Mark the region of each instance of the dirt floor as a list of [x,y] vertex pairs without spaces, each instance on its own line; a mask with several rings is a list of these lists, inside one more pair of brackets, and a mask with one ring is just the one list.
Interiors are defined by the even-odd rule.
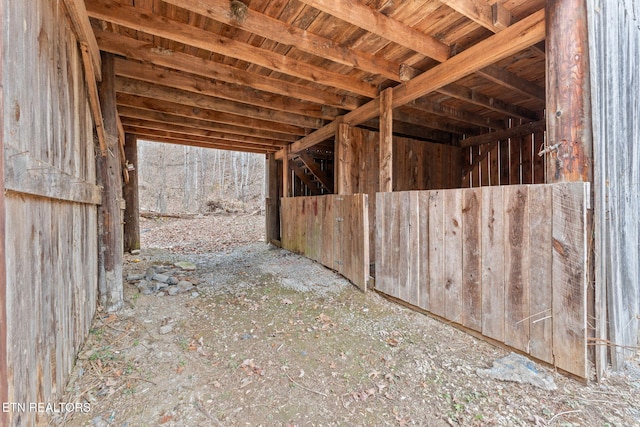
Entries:
[[[68,384],[64,402],[90,402],[91,411],[52,418],[51,425],[86,426],[362,426],[409,425],[432,426],[530,426],[640,426],[640,370],[635,362],[624,375],[612,374],[600,384],[586,386],[542,367],[537,374],[550,376],[558,389],[549,391],[529,385],[502,381],[478,374],[508,353],[445,324],[392,303],[373,292],[362,293],[340,276],[311,261],[261,242],[263,216],[209,216],[190,220],[144,220],[143,250],[139,256],[126,255],[125,275],[134,278],[125,285],[126,308],[116,315],[99,312]],[[165,295],[166,288],[145,296],[140,292],[134,275],[144,275],[150,266],[197,285],[174,296]],[[196,265],[196,271],[175,270],[174,262],[188,261]]]

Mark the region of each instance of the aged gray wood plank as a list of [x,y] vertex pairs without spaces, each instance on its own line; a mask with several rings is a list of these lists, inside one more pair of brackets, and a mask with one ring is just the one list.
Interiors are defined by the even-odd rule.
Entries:
[[587,354],[586,296],[588,255],[586,245],[586,195],[587,183],[559,183],[553,185],[553,245],[552,265],[553,351],[556,366],[580,377],[587,378],[588,373]]
[[462,276],[463,246],[462,221],[462,192],[458,190],[443,191],[444,201],[444,273],[445,315],[448,320],[458,323],[462,323],[463,313]]
[[446,257],[444,243],[444,199],[442,190],[429,191],[429,222],[428,226],[429,232],[429,291],[430,309],[432,313],[445,317],[445,286],[446,282],[444,266]]
[[463,254],[462,271],[463,275],[462,288],[463,313],[462,324],[471,329],[478,331],[482,331],[482,276],[481,272],[482,264],[482,230],[481,226],[482,200],[482,189],[459,190],[463,197],[462,216]]

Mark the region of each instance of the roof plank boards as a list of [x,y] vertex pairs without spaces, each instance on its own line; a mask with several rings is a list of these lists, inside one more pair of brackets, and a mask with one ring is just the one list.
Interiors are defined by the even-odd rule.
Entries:
[[378,129],[379,93],[389,87],[393,92],[393,133],[434,142],[457,145],[460,141],[507,128],[513,118],[535,123],[543,117],[545,90],[545,53],[536,47],[544,38],[543,0],[512,0],[505,2],[478,0],[415,0],[411,2],[393,2],[377,0],[285,0],[274,2],[263,0],[241,0],[245,8],[235,15],[228,0],[85,0],[85,31],[89,22],[99,49],[119,56],[116,61],[118,109],[124,125],[172,141],[202,143],[202,138],[214,136],[216,147],[227,141],[231,149],[242,143],[253,144],[263,142],[279,148],[290,143],[290,156],[335,137],[336,119],[350,125]]

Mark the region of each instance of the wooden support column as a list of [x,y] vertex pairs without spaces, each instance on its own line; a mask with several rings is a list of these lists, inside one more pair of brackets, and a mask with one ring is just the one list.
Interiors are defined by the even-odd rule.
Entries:
[[121,209],[122,191],[122,178],[121,163],[119,158],[115,82],[114,58],[112,54],[102,53],[102,81],[99,87],[99,94],[104,121],[104,127],[107,145],[106,155],[99,155],[97,159],[97,176],[100,184],[103,188],[102,203],[98,211],[99,253],[99,268],[98,275],[99,297],[101,305],[110,312],[119,310],[123,305],[123,280],[122,276],[123,256],[123,245]]
[[290,189],[291,173],[289,165],[289,160],[290,146],[288,145],[283,148],[284,153],[282,163],[282,179],[283,193],[282,197],[290,197]]
[[279,215],[280,205],[279,184],[278,163],[275,158],[275,154],[266,154],[266,179],[267,197],[265,203],[266,210],[265,214],[266,238],[266,242],[280,241],[280,219]]
[[387,88],[380,94],[380,138],[379,157],[380,161],[379,166],[379,192],[393,192],[393,116],[392,97],[393,93],[392,88]]
[[549,153],[547,167],[547,183],[572,181],[591,182],[593,173],[592,138],[587,20],[585,0],[547,0],[546,5],[546,12],[547,110],[547,149]]
[[123,187],[124,200],[126,204],[124,218],[124,251],[140,250],[140,234],[138,176],[137,141],[136,135],[130,134],[125,134],[124,154],[128,162],[133,165],[134,169],[129,175],[129,180]]
[[336,141],[336,162],[333,164],[336,171],[337,181],[335,186],[336,194],[353,194],[353,186],[351,174],[353,151],[351,133],[351,127],[345,123],[340,123],[338,126],[335,139]]

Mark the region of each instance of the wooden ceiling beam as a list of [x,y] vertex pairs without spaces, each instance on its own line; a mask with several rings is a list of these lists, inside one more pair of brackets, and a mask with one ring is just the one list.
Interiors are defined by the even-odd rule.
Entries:
[[313,104],[293,98],[285,97],[251,89],[251,88],[221,82],[178,71],[143,63],[116,58],[116,76],[123,77],[203,95],[258,107],[262,110],[275,110],[316,119],[332,120],[343,111],[332,107],[324,107],[319,104]]
[[313,0],[301,0],[303,3],[358,27],[362,28],[387,40],[391,41],[440,62],[446,61],[450,57],[451,51],[449,46],[433,37],[419,31],[401,22],[388,17],[381,13],[357,1]]
[[376,86],[353,77],[329,71],[322,67],[311,65],[305,62],[292,59],[280,54],[244,43],[186,24],[181,23],[156,14],[143,13],[134,7],[122,5],[109,0],[87,0],[87,10],[90,17],[113,23],[180,43],[255,64],[268,69],[332,88],[336,88],[371,98],[377,96],[378,91]]
[[238,68],[179,52],[164,51],[160,48],[143,41],[105,31],[96,30],[96,38],[101,49],[105,51],[131,59],[146,62],[200,76],[213,80],[235,84],[266,92],[307,101],[332,107],[352,110],[363,104],[357,98],[326,91],[265,76],[255,74]]
[[154,84],[143,81],[119,77],[116,81],[116,92],[139,96],[143,96],[160,100],[206,109],[248,118],[292,125],[304,128],[316,129],[322,126],[323,120],[275,110],[268,110],[263,108],[221,99],[212,96],[197,94],[174,88]]
[[515,127],[498,131],[462,139],[460,142],[460,147],[465,147],[476,146],[516,137],[533,134],[538,132],[542,132],[546,130],[546,120],[540,120],[540,121],[529,123]]
[[[393,107],[397,108],[460,79],[543,40],[545,36],[545,18],[543,9],[514,24],[503,31],[487,38],[430,70],[411,80],[393,88]],[[334,135],[337,126],[335,121],[290,145],[289,152],[295,154],[329,137],[325,135]],[[344,122],[357,125],[377,116],[378,112],[379,96],[356,110],[346,114],[343,118]],[[357,120],[352,119],[357,116]]]
[[493,65],[479,70],[477,74],[493,82],[523,95],[531,97],[542,102],[544,106],[545,99],[545,89],[502,68]]
[[170,123],[146,120],[124,118],[123,126],[142,128],[152,130],[165,131],[181,133],[186,135],[199,136],[218,139],[232,142],[245,143],[249,143],[271,147],[276,147],[280,148],[286,144],[286,142],[279,140],[264,139],[242,135],[206,130],[198,128],[186,126],[179,126]]
[[428,101],[423,98],[420,98],[405,105],[425,112],[444,117],[449,118],[456,121],[486,128],[501,129],[506,127],[506,121],[494,119],[477,114],[447,106],[440,103]]
[[384,58],[348,48],[337,43],[329,38],[323,37],[276,19],[247,7],[242,20],[235,19],[231,9],[231,2],[224,0],[166,0],[164,1],[207,17],[214,20],[249,32],[273,41],[287,45],[322,58],[370,73],[380,75],[399,82],[399,65]]
[[442,87],[437,90],[438,93],[468,102],[475,105],[512,117],[521,118],[527,120],[537,120],[541,118],[542,114],[529,109],[512,104],[507,103],[499,99],[487,96],[472,89],[458,84],[453,83]]
[[118,109],[120,117],[124,120],[140,120],[157,122],[169,125],[187,126],[196,129],[222,133],[226,135],[234,135],[259,138],[280,141],[284,144],[295,141],[297,137],[293,135],[257,129],[249,127],[236,126],[183,116],[125,106],[119,104]]
[[117,98],[118,106],[122,105],[127,106],[164,113],[168,113],[190,118],[196,118],[229,125],[237,125],[241,122],[244,127],[293,135],[302,136],[307,134],[305,128],[290,125],[282,124],[240,116],[233,114],[222,113],[199,107],[173,102],[161,101],[147,97],[118,93]]
[[173,140],[213,145],[220,149],[221,147],[232,150],[243,149],[259,150],[262,152],[275,152],[280,147],[274,146],[267,146],[259,144],[244,143],[240,143],[217,139],[191,135],[175,132],[162,131],[130,126],[125,126],[125,131],[128,133],[134,134],[140,138],[153,138]]
[[496,33],[506,28],[511,25],[512,18],[510,13],[502,4],[497,2],[492,5],[483,0],[440,0],[440,2],[447,5],[452,9],[483,27],[488,29],[493,32]]
[[404,106],[402,106],[393,110],[393,120],[397,121],[439,130],[460,135],[477,135],[481,133],[478,128],[472,128],[459,126],[451,123],[451,121],[430,115],[421,110]]
[[146,135],[136,134],[134,128],[131,133],[136,135],[140,139],[153,142],[166,143],[180,145],[190,146],[222,150],[254,153],[261,154],[266,154],[273,153],[273,151],[260,148],[244,147],[234,147],[224,144],[200,142],[187,139],[166,137],[154,135]]

